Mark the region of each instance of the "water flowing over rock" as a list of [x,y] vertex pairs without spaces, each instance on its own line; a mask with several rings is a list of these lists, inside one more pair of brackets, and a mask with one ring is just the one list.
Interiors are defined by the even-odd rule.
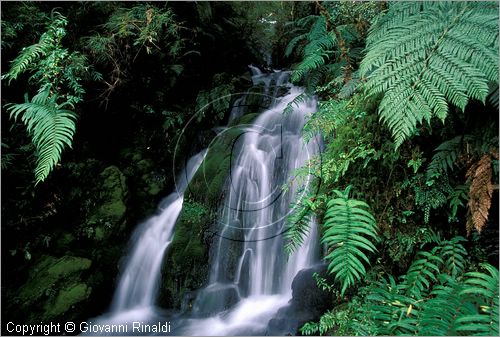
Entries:
[[[209,285],[199,291],[194,303],[191,317],[181,324],[175,333],[189,335],[265,334],[269,321],[280,308],[286,306],[292,295],[292,281],[299,271],[312,265],[316,260],[316,227],[313,220],[310,232],[301,248],[288,258],[284,251],[283,233],[286,229],[286,219],[291,210],[290,205],[300,193],[307,191],[308,178],[301,187],[293,181],[294,170],[302,166],[320,150],[316,139],[306,144],[303,140],[301,132],[307,115],[315,112],[316,102],[310,98],[299,103],[289,115],[282,112],[303,90],[288,83],[289,72],[262,73],[259,69],[252,67],[254,85],[263,83],[264,87],[262,103],[267,102],[268,106],[251,125],[244,126],[241,137],[236,139],[232,147],[230,173],[224,187],[225,196],[218,220],[212,229],[218,238],[211,248]],[[241,117],[239,110],[235,108],[230,112],[233,118]]]
[[[112,305],[112,313],[97,319],[101,322],[121,322],[125,319],[149,321],[176,319],[171,329],[174,335],[212,335],[265,334],[270,320],[292,300],[292,281],[301,270],[311,267],[317,260],[317,232],[315,220],[311,220],[309,233],[300,248],[288,257],[284,250],[284,233],[287,229],[286,219],[293,210],[292,204],[303,193],[310,193],[310,176],[306,176],[298,185],[295,178],[295,170],[303,166],[321,150],[319,140],[314,138],[306,143],[302,137],[302,129],[308,115],[315,113],[316,101],[308,97],[295,104],[292,112],[284,114],[285,107],[305,91],[287,82],[291,72],[283,71],[264,73],[251,65],[253,86],[262,86],[261,94],[247,94],[236,100],[229,121],[229,127],[221,129],[201,165],[204,154],[199,154],[190,160],[184,185],[165,199],[159,213],[142,224],[133,235],[131,248]],[[195,292],[185,288],[186,296],[182,303],[182,313],[165,316],[155,305],[163,256],[173,237],[172,254],[167,261],[176,265],[189,262],[192,254],[181,251],[194,249],[200,244],[201,234],[211,237],[207,286]],[[185,219],[191,207],[197,213],[206,207],[218,207],[219,211],[215,221],[207,215],[206,225],[193,231],[193,223],[201,219]],[[195,175],[186,192],[190,197],[183,208],[183,193],[194,174]],[[193,194],[193,191],[204,191],[203,196]],[[179,216],[178,228],[173,229]],[[164,267],[169,272],[169,264]],[[244,104],[251,101],[253,105]]]

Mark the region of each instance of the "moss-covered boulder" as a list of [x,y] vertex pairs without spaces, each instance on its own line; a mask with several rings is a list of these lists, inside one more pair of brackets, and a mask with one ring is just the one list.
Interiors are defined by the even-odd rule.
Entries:
[[92,237],[99,241],[107,240],[111,234],[122,230],[125,222],[124,219],[127,209],[126,204],[128,193],[125,175],[115,166],[109,166],[102,171],[99,178],[101,182],[99,193],[98,207],[91,213],[88,220],[83,226],[82,230],[90,237]]
[[[169,248],[169,261],[165,266],[165,272],[170,276],[176,275],[178,278],[169,278],[169,286],[174,288],[197,289],[203,285],[208,274],[208,265],[207,261],[208,251],[206,243],[204,241],[204,232],[211,224],[213,217],[213,213],[203,205],[197,202],[190,200],[186,200],[183,205],[183,209],[178,219],[174,236],[171,246]],[[169,294],[175,298],[177,294]],[[181,300],[177,296],[176,301]]]
[[15,303],[19,307],[21,312],[29,313],[29,317],[25,317],[27,322],[34,322],[52,320],[60,321],[78,316],[79,311],[74,308],[80,306],[89,296],[91,292],[91,287],[87,286],[84,281],[84,273],[91,267],[92,261],[85,258],[70,256],[65,256],[58,258],[51,256],[42,256],[33,268],[28,280],[19,290]]

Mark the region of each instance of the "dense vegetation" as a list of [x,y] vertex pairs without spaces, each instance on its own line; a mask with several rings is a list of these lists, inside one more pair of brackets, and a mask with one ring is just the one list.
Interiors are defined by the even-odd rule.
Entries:
[[[227,95],[251,88],[246,68],[248,64],[292,69],[292,81],[307,90],[282,112],[287,114],[308,94],[319,98],[319,110],[310,116],[303,130],[307,140],[321,133],[325,150],[296,173],[299,180],[312,171],[317,190],[294,202],[298,207],[288,220],[286,250],[291,253],[304,241],[312,216],[318,219],[330,279],[315,275],[318,287],[332,295],[331,310],[299,329],[302,334],[391,335],[498,335],[498,3],[492,2],[315,2],[176,2],[172,3],[126,2],[45,3],[17,2],[2,3],[2,243],[4,320],[85,319],[107,309],[121,256],[134,225],[153,211],[160,198],[173,188],[173,177],[183,160],[212,141],[214,126],[225,124],[234,98]],[[206,272],[207,251],[196,224],[213,218],[216,199],[213,190],[188,194],[171,255],[172,273],[166,277],[163,301],[166,306],[179,306],[181,293],[199,287]],[[226,158],[219,158],[208,168],[216,190]],[[204,108],[210,100],[228,96],[208,108]]]

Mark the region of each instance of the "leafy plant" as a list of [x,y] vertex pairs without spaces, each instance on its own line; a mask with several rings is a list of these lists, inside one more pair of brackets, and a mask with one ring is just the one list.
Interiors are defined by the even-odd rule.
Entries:
[[380,15],[375,21],[367,38],[367,53],[360,65],[361,75],[367,78],[365,89],[368,95],[384,94],[379,109],[380,119],[390,128],[397,147],[414,134],[416,125],[437,116],[443,123],[448,113],[448,100],[463,111],[471,98],[484,102],[489,92],[488,81],[498,82],[498,4],[487,2],[424,2],[420,3],[398,2],[391,4],[387,12]]
[[341,295],[343,295],[348,288],[361,280],[366,273],[364,263],[370,263],[366,252],[374,253],[376,249],[373,243],[369,240],[378,241],[377,229],[375,219],[368,210],[369,206],[364,202],[349,198],[349,194],[351,186],[342,191],[334,190],[336,197],[328,201],[324,224],[325,230],[321,242],[326,243],[331,252],[324,258],[329,262],[328,271],[335,274],[335,279],[341,282]]
[[9,83],[23,73],[28,72],[33,73],[28,80],[39,85],[38,93],[29,101],[27,93],[25,103],[6,105],[10,115],[16,119],[20,118],[27,128],[36,147],[37,161],[35,172],[36,184],[43,182],[61,159],[61,154],[65,147],[71,147],[73,136],[75,132],[75,121],[77,116],[74,110],[76,105],[81,101],[85,91],[81,84],[82,77],[91,74],[97,79],[101,76],[87,66],[85,57],[77,52],[70,52],[62,46],[62,40],[66,33],[65,27],[67,23],[66,18],[57,12],[53,12],[51,20],[46,32],[42,34],[38,43],[23,49],[18,57],[12,61],[10,70],[1,77]]

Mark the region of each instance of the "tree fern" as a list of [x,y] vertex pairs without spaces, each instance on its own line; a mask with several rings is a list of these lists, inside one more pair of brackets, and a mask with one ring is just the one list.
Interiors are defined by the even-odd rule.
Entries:
[[335,279],[341,282],[341,294],[344,294],[347,288],[360,281],[366,273],[364,263],[370,264],[367,254],[369,252],[373,253],[377,250],[372,242],[378,240],[376,223],[374,218],[368,210],[368,205],[364,202],[349,198],[349,193],[352,186],[348,186],[343,192],[335,190],[336,198],[330,200],[327,204],[327,210],[325,216],[325,231],[322,238],[322,242],[327,244],[330,249],[334,248],[325,258],[329,263],[328,268],[329,272],[335,274]]
[[418,124],[435,116],[444,121],[448,113],[448,100],[463,111],[470,97],[484,102],[489,91],[488,81],[498,82],[498,5],[494,3],[448,2],[431,2],[427,3],[392,3],[384,16],[377,19],[367,39],[367,53],[360,66],[361,76],[367,76],[365,88],[369,96],[384,93],[379,109],[380,118],[391,129],[397,147],[406,139],[413,135]]

